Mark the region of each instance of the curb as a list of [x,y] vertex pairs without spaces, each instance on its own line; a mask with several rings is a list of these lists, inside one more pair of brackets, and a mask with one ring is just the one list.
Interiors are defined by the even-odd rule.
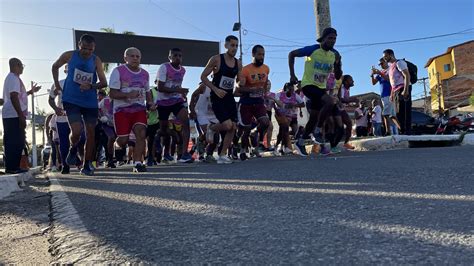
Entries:
[[17,191],[21,191],[21,187],[26,186],[25,181],[26,182],[30,180],[36,175],[41,172],[41,167],[36,167],[34,168],[30,168],[28,172],[20,174],[6,175],[0,176],[0,200],[7,197],[12,193]]
[[[461,134],[457,134],[455,135],[420,135],[414,136],[410,135],[400,135],[366,139],[354,140],[350,142],[355,148],[355,151],[370,151],[385,150],[396,149],[409,148],[410,142],[453,142],[461,140]],[[474,134],[467,134],[462,138],[462,142],[459,143],[462,145],[474,145]]]

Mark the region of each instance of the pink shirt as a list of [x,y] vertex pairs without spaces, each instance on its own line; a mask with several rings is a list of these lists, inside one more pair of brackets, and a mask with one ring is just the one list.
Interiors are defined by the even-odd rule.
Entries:
[[[165,83],[165,87],[170,88],[176,88],[181,87],[186,71],[184,67],[180,66],[179,69],[175,69],[170,63],[166,63],[161,65],[158,71],[158,75],[157,79],[160,81]],[[175,104],[180,103],[185,101],[183,95],[179,93],[164,93],[158,91],[157,98],[157,105],[162,106],[170,106]]]

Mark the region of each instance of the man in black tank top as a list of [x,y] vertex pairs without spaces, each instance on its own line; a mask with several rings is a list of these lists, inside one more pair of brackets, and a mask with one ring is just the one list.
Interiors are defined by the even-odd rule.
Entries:
[[[226,53],[211,57],[202,74],[201,79],[204,84],[211,89],[211,100],[212,108],[219,122],[218,124],[212,124],[208,127],[207,136],[207,141],[212,142],[213,138],[215,132],[225,132],[225,136],[223,142],[223,147],[219,155],[217,162],[220,164],[228,164],[233,162],[227,155],[228,150],[231,144],[236,129],[237,113],[236,103],[234,97],[234,88],[236,77],[240,79],[241,69],[241,63],[235,57],[238,46],[238,38],[232,35],[226,37],[225,42]],[[207,77],[213,72],[213,78],[212,83]]]

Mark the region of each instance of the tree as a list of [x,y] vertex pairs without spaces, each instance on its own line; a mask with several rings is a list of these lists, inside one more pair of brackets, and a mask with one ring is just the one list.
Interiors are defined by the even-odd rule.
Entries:
[[[115,33],[115,30],[112,28],[106,27],[99,29],[107,33]],[[110,64],[108,63],[103,63],[103,66],[104,70],[106,73],[109,72],[110,68]],[[120,34],[129,35],[135,35],[135,33],[131,31],[124,31]],[[116,64],[119,65],[119,63]]]
[[470,105],[474,106],[474,94],[471,95],[469,101],[470,99]]

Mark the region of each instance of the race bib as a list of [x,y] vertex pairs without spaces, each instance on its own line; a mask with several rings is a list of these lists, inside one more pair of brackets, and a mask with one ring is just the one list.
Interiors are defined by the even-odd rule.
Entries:
[[315,73],[314,76],[314,80],[316,83],[325,84],[326,84],[327,76],[327,74],[319,73]]
[[145,92],[143,88],[131,87],[133,88],[129,88],[127,92],[134,91],[138,91],[139,93],[138,97],[134,99],[128,99],[128,102],[132,104],[136,104],[135,103],[142,105],[145,103]]
[[253,92],[248,95],[252,98],[262,98],[263,96],[263,91],[259,91],[261,92]]
[[225,90],[233,90],[234,88],[234,84],[235,80],[234,78],[230,78],[228,77],[222,76],[219,85],[219,87]]
[[94,73],[90,73],[82,71],[76,68],[75,67],[74,73],[74,77],[73,81],[79,84],[92,84],[93,74]]

